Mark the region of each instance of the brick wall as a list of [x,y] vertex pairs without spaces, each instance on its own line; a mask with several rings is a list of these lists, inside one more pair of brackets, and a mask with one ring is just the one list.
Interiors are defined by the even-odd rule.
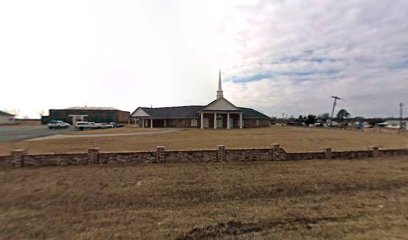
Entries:
[[296,152],[294,153],[288,153],[287,156],[286,160],[301,160],[318,159],[326,159],[326,156],[324,152]]
[[126,111],[116,110],[88,110],[66,109],[50,109],[49,112],[48,120],[61,120],[72,124],[72,118],[68,115],[88,115],[85,118],[86,121],[97,122],[111,122],[128,123],[130,113]]
[[77,165],[100,164],[128,164],[159,163],[185,163],[189,162],[193,163],[216,162],[237,162],[260,161],[283,161],[317,159],[354,159],[385,156],[389,156],[408,155],[408,149],[381,149],[374,147],[369,150],[347,151],[334,151],[330,148],[326,148],[321,151],[311,152],[287,152],[277,144],[272,144],[270,148],[232,149],[228,149],[223,145],[219,145],[216,149],[202,150],[181,150],[177,151],[173,150],[167,151],[164,146],[158,146],[156,151],[132,152],[101,152],[99,148],[95,148],[89,149],[87,153],[46,154],[29,154],[24,150],[14,150],[8,155],[0,155],[0,167],[19,167],[42,166],[56,166]]
[[231,149],[229,150],[225,150],[225,161],[231,162],[238,161],[268,161],[273,159],[273,154],[271,149]]
[[149,163],[154,163],[156,160],[156,152],[108,152],[102,152],[100,153],[99,154],[98,159],[95,163],[106,164],[117,164],[126,163],[130,164]]
[[244,127],[250,128],[263,127],[270,127],[271,125],[271,124],[270,120],[264,119],[244,119]]
[[12,164],[12,160],[11,158],[12,156],[10,155],[0,155],[0,167],[9,166],[13,165]]
[[117,118],[117,122],[120,123],[124,123],[122,124],[128,123],[130,115],[130,112],[124,111],[120,111],[120,110],[116,112]]
[[217,152],[214,150],[192,150],[188,151],[165,151],[164,154],[164,162],[171,162],[175,163],[186,162],[214,162],[218,161],[217,156]]
[[167,121],[167,127],[183,128],[190,127],[190,125],[191,119],[170,119],[168,120]]
[[23,150],[13,150],[10,155],[4,156],[0,156],[0,166],[24,167],[31,166],[49,166],[72,165],[83,165],[88,163],[89,154],[85,153],[80,153],[58,154],[27,154],[27,152]]

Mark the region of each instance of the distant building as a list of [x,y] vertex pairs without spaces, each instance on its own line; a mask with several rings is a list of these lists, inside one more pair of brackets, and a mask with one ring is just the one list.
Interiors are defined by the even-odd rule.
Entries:
[[2,111],[0,111],[0,125],[3,124],[14,124],[15,122],[15,116],[12,114]]
[[123,123],[128,123],[129,119],[130,112],[124,111],[109,107],[70,107],[72,108],[60,109],[49,109],[49,116],[43,117],[43,123],[53,120],[61,120],[71,124],[75,124],[78,121],[100,122],[104,122],[108,123],[110,122]]
[[269,127],[271,124],[271,118],[251,108],[238,107],[223,97],[223,92],[221,84],[221,73],[219,77],[217,96],[215,100],[205,106],[199,105],[153,108],[145,107],[138,107],[131,115],[132,123],[139,127],[167,127],[190,128],[214,128],[212,129],[222,128],[231,129],[229,128],[258,127]]
[[[391,120],[386,120],[385,122],[377,124],[378,126],[387,128],[396,129],[400,129],[400,127],[401,121],[397,119],[389,119]],[[407,120],[403,120],[402,123],[402,128],[408,130],[408,122]]]

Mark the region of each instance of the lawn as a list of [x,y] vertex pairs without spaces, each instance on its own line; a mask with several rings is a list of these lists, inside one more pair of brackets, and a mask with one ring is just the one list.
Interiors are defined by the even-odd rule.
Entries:
[[[12,149],[19,148],[28,149],[29,152],[34,153],[73,152],[86,152],[88,148],[96,147],[100,147],[102,151],[124,151],[153,150],[160,145],[164,146],[168,149],[214,149],[218,145],[226,145],[227,148],[233,148],[270,147],[270,143],[280,143],[282,147],[289,151],[311,151],[320,150],[326,147],[331,147],[335,150],[355,150],[366,149],[370,146],[377,146],[389,148],[404,148],[408,147],[408,134],[398,134],[367,132],[351,131],[332,129],[318,129],[274,126],[269,128],[218,130],[185,129],[178,132],[146,135],[89,137],[58,139],[53,139],[27,142],[27,141],[8,143],[0,143],[0,154],[8,154]],[[76,132],[73,134],[84,135],[94,133],[141,133],[162,130],[164,129],[140,129],[128,127],[129,128]]]
[[31,168],[0,170],[0,239],[281,239],[406,239],[408,222],[408,157],[358,160],[318,160],[283,162],[219,163],[197,164],[166,164],[127,166],[79,166]]
[[163,131],[163,128],[138,128],[131,126],[130,127],[114,128],[98,129],[90,130],[76,131],[65,133],[68,135],[76,135],[103,134],[107,134],[120,133],[118,134],[125,133],[137,133],[150,132],[154,132]]

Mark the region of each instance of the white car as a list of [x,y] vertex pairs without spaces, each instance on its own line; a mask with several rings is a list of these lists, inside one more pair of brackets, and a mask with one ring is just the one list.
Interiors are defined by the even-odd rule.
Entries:
[[47,125],[49,129],[54,129],[67,128],[71,125],[63,121],[57,120],[53,120],[51,121],[47,124]]
[[93,122],[89,122],[81,121],[76,123],[75,127],[80,130],[89,129],[98,129],[102,128],[101,124]]
[[100,122],[101,128],[114,128],[114,125],[110,123],[101,123]]

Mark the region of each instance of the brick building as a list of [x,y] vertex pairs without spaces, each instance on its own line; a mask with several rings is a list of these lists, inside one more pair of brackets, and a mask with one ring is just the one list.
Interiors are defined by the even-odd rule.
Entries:
[[129,119],[130,112],[118,110],[118,109],[107,107],[70,107],[72,108],[60,109],[49,109],[49,116],[46,116],[43,122],[47,122],[51,120],[61,120],[74,125],[76,121],[87,121],[100,123],[103,122],[110,123],[108,122],[124,123],[128,123]]
[[220,73],[216,100],[204,106],[199,105],[155,108],[139,107],[130,115],[132,123],[139,127],[164,127],[193,128],[228,128],[241,128],[246,127],[250,128],[255,127],[269,127],[271,122],[271,118],[251,108],[237,107],[229,101],[223,97],[223,93],[221,83],[221,75]]
[[2,111],[0,111],[0,125],[3,124],[14,124],[15,122],[15,116],[12,114]]

